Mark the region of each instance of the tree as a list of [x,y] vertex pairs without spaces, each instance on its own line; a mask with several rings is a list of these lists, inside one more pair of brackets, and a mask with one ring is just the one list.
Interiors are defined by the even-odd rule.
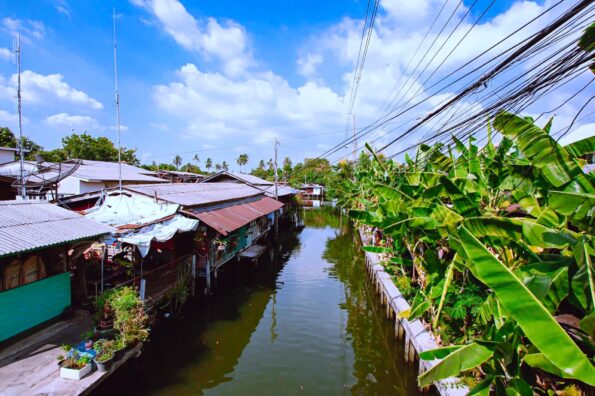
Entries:
[[181,156],[177,155],[174,157],[173,164],[175,165],[176,169],[179,169],[180,165],[182,164],[182,160]]
[[192,157],[193,161],[194,161],[198,164],[200,163],[200,159],[198,154],[194,154],[193,159]]
[[240,167],[240,171],[242,171],[242,166],[246,165],[248,162],[249,158],[247,154],[240,154],[238,158],[236,160],[237,163]]
[[201,173],[201,171],[199,167],[190,163],[187,163],[181,167],[181,171],[193,173]]
[[[118,158],[118,150],[110,139],[106,137],[99,137],[95,138],[86,133],[79,134],[75,133],[62,138],[62,148],[51,150],[43,153],[44,158],[48,161],[58,162],[68,159],[81,159],[102,161],[117,162]],[[136,155],[136,149],[127,149],[122,146],[121,155],[121,161],[134,165],[138,165],[139,161]]]
[[284,180],[287,181],[292,172],[292,162],[290,158],[289,157],[285,157],[283,161],[283,168],[282,166],[283,176]]
[[222,165],[221,166],[224,171],[228,171],[229,169],[229,167],[226,161],[223,161]]
[[[17,139],[13,132],[7,127],[2,127],[0,130],[0,147],[17,148]],[[23,147],[26,152],[25,157],[30,160],[34,160],[36,153],[43,151],[43,147],[42,147],[26,137],[23,137]],[[19,153],[17,151],[17,157],[19,157]]]
[[215,165],[215,169],[217,172],[221,171],[222,167],[222,165],[218,163],[216,164]]
[[205,163],[205,167],[210,173],[210,169],[211,169],[213,165],[212,160],[211,158],[207,158],[207,159]]

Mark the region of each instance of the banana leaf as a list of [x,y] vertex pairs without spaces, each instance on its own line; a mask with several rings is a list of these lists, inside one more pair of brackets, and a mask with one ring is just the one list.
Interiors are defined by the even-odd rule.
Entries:
[[363,246],[363,250],[367,252],[379,254],[384,253],[389,253],[393,252],[393,250],[389,248],[378,246]]
[[486,346],[475,343],[471,343],[453,351],[437,364],[433,367],[418,377],[418,382],[421,387],[429,385],[436,381],[458,375],[461,372],[474,368],[483,363],[492,357],[494,350]]
[[595,152],[595,135],[590,137],[586,138],[570,144],[565,146],[564,146],[566,150],[577,158],[587,154]]
[[588,359],[543,305],[516,276],[489,251],[469,230],[462,226],[459,230],[460,242],[470,262],[470,268],[474,276],[480,281],[493,290],[499,302],[508,313],[518,324],[526,336],[541,353],[565,374],[591,385],[595,385],[595,368]]
[[451,199],[454,206],[458,213],[465,217],[470,216],[479,216],[479,210],[475,204],[449,179],[443,175],[440,180]]
[[455,351],[463,347],[462,345],[456,345],[452,346],[449,346],[437,348],[419,353],[420,359],[425,360],[443,359]]
[[593,217],[595,208],[595,195],[583,193],[576,193],[556,191],[549,191],[549,206],[563,215],[567,216],[576,221],[580,221],[588,217]]
[[555,189],[562,188],[572,181],[583,192],[589,193],[593,191],[592,186],[576,160],[545,131],[527,120],[508,112],[502,112],[495,118],[494,125],[503,135],[509,138],[516,139],[519,148],[532,165],[541,170],[544,177]]
[[554,365],[547,359],[543,353],[534,353],[526,355],[523,359],[523,362],[529,366],[535,368],[537,368],[546,372],[553,374],[562,378],[573,378],[563,372]]
[[485,216],[487,217],[471,217],[462,222],[475,236],[489,236],[512,239],[518,241],[523,241],[529,245],[547,248],[564,248],[577,242],[569,233],[562,232],[552,228],[549,228],[524,218],[521,219],[517,218],[493,217]]

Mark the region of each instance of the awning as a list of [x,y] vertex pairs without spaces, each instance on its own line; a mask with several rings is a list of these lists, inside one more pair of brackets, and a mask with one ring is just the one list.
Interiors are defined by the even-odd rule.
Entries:
[[244,203],[213,210],[200,212],[192,211],[195,216],[203,222],[220,233],[225,236],[229,233],[240,228],[261,217],[269,214],[283,207],[282,203],[269,197],[265,197],[253,202]]
[[199,221],[194,219],[190,219],[180,215],[176,215],[171,219],[160,223],[154,224],[144,227],[137,231],[118,238],[119,241],[135,245],[137,246],[142,256],[146,256],[149,252],[151,241],[164,242],[170,239],[178,232],[185,232],[194,231],[198,228]]
[[178,212],[179,205],[161,202],[157,203],[154,198],[149,197],[137,194],[123,193],[116,192],[107,195],[101,205],[87,210],[86,217],[90,218],[96,221],[113,226],[120,229],[135,228],[173,216]]

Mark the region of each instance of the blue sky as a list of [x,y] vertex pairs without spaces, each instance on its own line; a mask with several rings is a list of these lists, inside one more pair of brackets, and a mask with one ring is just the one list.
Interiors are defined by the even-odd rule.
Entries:
[[[249,167],[272,156],[272,141],[277,137],[281,142],[281,157],[290,156],[295,162],[321,153],[344,136],[345,119],[353,69],[367,1],[181,1],[176,0],[84,1],[64,0],[14,1],[0,0],[0,123],[15,128],[14,82],[10,80],[16,69],[9,54],[16,33],[22,35],[24,133],[49,149],[59,145],[60,138],[73,131],[115,138],[113,97],[112,6],[117,8],[118,56],[124,146],[137,148],[142,162],[169,162],[177,152],[188,162],[197,151],[203,160],[209,157],[235,165],[235,158],[244,151],[250,155]],[[392,87],[405,72],[405,64],[442,3],[437,0],[382,0],[355,108],[357,126],[362,126],[374,120]],[[460,46],[443,68],[446,73],[470,57],[484,45],[503,36],[548,6],[542,2],[498,0],[476,29],[475,43]],[[461,28],[471,23],[490,2],[480,0],[468,15]],[[561,120],[570,117],[575,107],[560,110]],[[465,6],[454,12],[462,18]]]

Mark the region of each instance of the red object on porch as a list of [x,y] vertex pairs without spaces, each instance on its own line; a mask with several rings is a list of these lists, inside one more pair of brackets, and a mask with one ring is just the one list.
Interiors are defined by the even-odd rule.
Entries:
[[160,242],[154,241],[156,240],[151,241],[151,248],[155,249],[166,250],[174,250],[174,238],[172,238],[164,242]]
[[285,205],[273,198],[265,197],[253,202],[244,203],[209,211],[199,212],[192,211],[197,218],[225,236],[229,233],[263,216],[265,216],[279,209]]

